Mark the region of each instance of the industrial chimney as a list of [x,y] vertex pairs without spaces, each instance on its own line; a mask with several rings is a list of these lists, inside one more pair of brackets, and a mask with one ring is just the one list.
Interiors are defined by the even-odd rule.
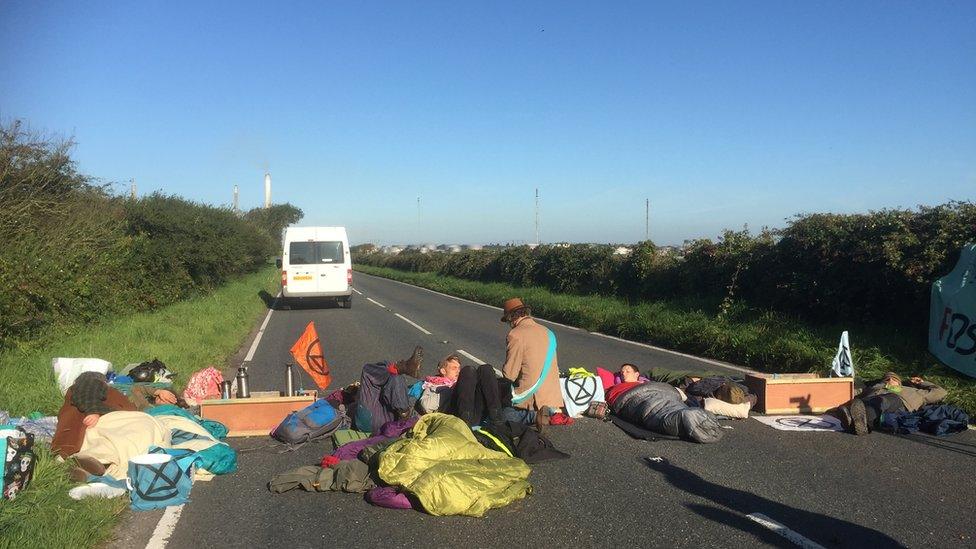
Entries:
[[239,190],[238,185],[234,185],[233,190],[233,211],[238,214],[239,211]]
[[264,178],[265,194],[265,202],[264,207],[266,209],[271,207],[271,178],[270,173],[266,173]]

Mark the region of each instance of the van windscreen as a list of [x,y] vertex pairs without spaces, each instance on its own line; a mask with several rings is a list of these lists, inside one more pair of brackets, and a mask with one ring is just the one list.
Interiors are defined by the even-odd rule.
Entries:
[[289,246],[289,265],[296,265],[320,264],[325,263],[329,264],[340,263],[344,262],[344,253],[342,241],[321,241],[319,242],[291,242]]

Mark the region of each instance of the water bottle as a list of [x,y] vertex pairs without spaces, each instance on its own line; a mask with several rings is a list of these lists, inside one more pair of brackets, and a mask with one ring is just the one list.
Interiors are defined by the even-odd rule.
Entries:
[[286,391],[284,396],[293,396],[294,394],[293,363],[289,362],[286,365]]
[[237,398],[249,398],[250,396],[247,368],[245,366],[241,366],[238,370],[236,377],[237,385]]

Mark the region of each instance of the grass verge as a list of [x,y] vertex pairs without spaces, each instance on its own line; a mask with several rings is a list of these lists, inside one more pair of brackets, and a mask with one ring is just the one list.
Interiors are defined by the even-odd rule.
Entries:
[[[273,295],[278,291],[277,270],[267,269],[231,282],[212,293],[172,305],[151,313],[140,313],[94,325],[61,327],[41,339],[0,355],[0,409],[7,409],[14,416],[36,411],[55,415],[62,401],[51,367],[51,359],[57,356],[96,357],[108,360],[118,367],[158,357],[178,374],[178,385],[194,371],[209,365],[220,367],[238,348],[266,307],[258,292],[263,290]],[[93,547],[109,539],[116,521],[129,503],[124,498],[73,500],[68,497],[67,465],[58,462],[46,447],[38,444],[38,456],[34,481],[28,489],[12,502],[0,501],[0,547]]]
[[937,363],[925,350],[925,334],[883,326],[810,325],[774,312],[754,310],[739,302],[725,318],[703,308],[689,308],[687,304],[662,301],[633,303],[618,298],[561,294],[537,287],[518,287],[502,283],[488,283],[459,279],[428,272],[409,272],[357,264],[353,267],[360,272],[400,281],[471,300],[498,306],[506,299],[518,295],[528,302],[538,316],[586,329],[750,367],[760,371],[777,372],[827,371],[835,352],[841,331],[849,329],[856,371],[859,376],[867,379],[877,377],[887,371],[896,371],[904,377],[919,374],[947,389],[949,393],[947,401],[964,409],[972,416],[976,415],[976,381]]

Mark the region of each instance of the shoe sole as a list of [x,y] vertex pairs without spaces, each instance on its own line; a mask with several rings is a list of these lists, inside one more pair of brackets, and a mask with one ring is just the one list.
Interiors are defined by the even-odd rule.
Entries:
[[850,406],[851,424],[854,434],[859,435],[863,435],[868,434],[869,430],[868,430],[865,406],[861,400],[855,399]]

